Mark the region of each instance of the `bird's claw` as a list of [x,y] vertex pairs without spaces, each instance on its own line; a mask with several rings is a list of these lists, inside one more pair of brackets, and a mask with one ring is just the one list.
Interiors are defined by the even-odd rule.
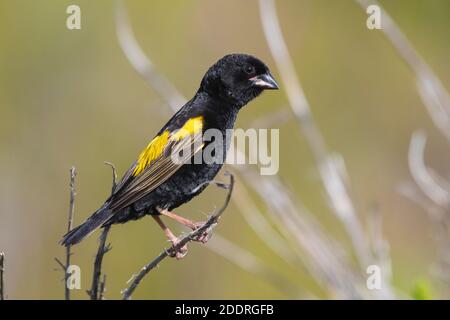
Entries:
[[[200,242],[204,244],[206,244],[211,237],[212,233],[211,232],[211,226],[204,231],[203,232],[192,239],[194,241]],[[204,225],[207,222],[196,222],[195,221],[193,230],[196,230]]]
[[172,247],[169,251],[169,255],[170,257],[174,257],[178,260],[179,260],[185,257],[188,251],[188,248],[186,244],[181,247],[177,247],[180,241],[177,237],[177,239],[171,240],[173,246]]

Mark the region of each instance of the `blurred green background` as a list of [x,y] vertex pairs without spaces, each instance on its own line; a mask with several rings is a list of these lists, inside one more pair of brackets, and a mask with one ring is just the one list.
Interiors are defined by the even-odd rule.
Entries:
[[[0,0],[0,247],[7,255],[6,289],[9,299],[63,299],[62,275],[53,258],[64,256],[64,250],[58,243],[66,228],[69,194],[69,169],[73,164],[78,168],[75,224],[80,223],[101,205],[110,192],[111,172],[102,161],[113,161],[121,175],[172,113],[160,98],[133,69],[124,56],[116,40],[113,1]],[[414,75],[388,42],[382,32],[366,29],[366,14],[354,1],[293,0],[276,2],[285,38],[317,123],[330,149],[341,153],[346,162],[359,211],[364,222],[368,211],[376,208],[383,215],[385,237],[390,241],[395,287],[410,293],[417,281],[429,278],[430,270],[437,257],[431,224],[425,212],[395,192],[400,183],[412,180],[407,165],[407,155],[410,136],[415,129],[424,128],[429,136],[426,161],[444,177],[450,177],[450,154],[447,142],[435,129],[416,90]],[[194,94],[206,69],[224,54],[243,51],[258,56],[270,66],[275,77],[279,77],[263,35],[257,1],[125,1],[137,40],[157,67],[188,98]],[[199,245],[193,244],[187,257],[183,261],[168,260],[145,279],[134,295],[134,299],[175,298],[292,298]],[[392,0],[380,1],[446,86],[450,90],[450,0]],[[288,121],[274,126],[280,128],[280,176],[335,237],[345,242],[345,236],[328,207],[311,153],[294,119],[292,115]],[[167,244],[162,233],[150,218],[112,228],[110,235],[113,250],[105,257],[104,270],[108,276],[106,297],[118,298],[128,279]],[[216,231],[251,252],[288,277],[303,290],[320,294],[305,274],[285,265],[253,233],[232,204]],[[264,94],[240,112],[237,127],[249,128],[256,120],[288,107],[285,93],[281,90]],[[86,298],[99,232],[73,248],[73,261],[82,269],[82,290],[73,291],[74,298]],[[197,220],[223,202],[223,192],[210,187],[204,194],[176,211]],[[71,4],[80,5],[82,15],[82,30],[66,29],[66,7]],[[183,231],[178,225],[170,224],[178,232]]]

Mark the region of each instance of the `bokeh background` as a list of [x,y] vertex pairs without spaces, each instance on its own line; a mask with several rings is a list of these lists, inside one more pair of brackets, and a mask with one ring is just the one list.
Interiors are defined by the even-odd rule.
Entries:
[[[100,205],[110,192],[112,174],[103,161],[113,162],[121,175],[172,113],[164,102],[132,68],[120,48],[116,39],[113,1],[0,0],[0,249],[6,252],[6,290],[9,299],[63,299],[62,274],[53,258],[64,256],[64,250],[58,243],[66,228],[69,197],[69,169],[74,164],[78,169],[75,223],[80,223]],[[276,2],[284,35],[315,119],[330,149],[340,153],[346,162],[361,220],[367,223],[367,212],[377,210],[383,217],[384,234],[390,245],[394,286],[408,298],[419,282],[428,287],[431,297],[443,297],[430,279],[430,273],[437,258],[433,227],[425,211],[396,192],[399,185],[412,180],[407,163],[408,147],[412,133],[421,127],[429,137],[425,161],[444,177],[450,177],[450,156],[448,143],[435,128],[416,90],[414,75],[380,31],[367,30],[365,12],[353,1],[295,0]],[[129,1],[125,2],[136,37],[157,68],[188,98],[194,94],[206,69],[226,53],[243,52],[258,56],[270,66],[275,77],[279,75],[263,35],[257,1]],[[176,298],[253,298],[299,298],[285,294],[259,277],[245,271],[200,245],[192,244],[187,258],[181,261],[167,260],[145,279],[134,295],[134,299]],[[237,127],[249,128],[262,119],[285,112],[288,116],[272,126],[280,129],[280,177],[323,225],[329,234],[348,245],[348,239],[328,206],[312,155],[288,106],[282,87],[279,92],[268,92],[243,109],[238,118]],[[380,2],[449,90],[450,86],[450,2],[446,0],[392,0]],[[114,249],[105,257],[104,270],[107,274],[107,298],[118,298],[128,279],[167,244],[162,233],[150,218],[112,228],[109,239]],[[326,297],[305,272],[285,264],[258,239],[232,203],[216,231],[252,253],[299,287],[306,297]],[[73,298],[84,299],[91,280],[92,263],[97,246],[98,232],[73,249],[73,261],[82,269],[82,290],[73,291]],[[212,187],[199,197],[176,211],[197,220],[222,203],[224,193]],[[66,29],[66,8],[71,4],[80,5],[82,14],[82,30]],[[179,233],[183,231],[179,226],[169,223]],[[261,199],[254,199],[264,209]]]

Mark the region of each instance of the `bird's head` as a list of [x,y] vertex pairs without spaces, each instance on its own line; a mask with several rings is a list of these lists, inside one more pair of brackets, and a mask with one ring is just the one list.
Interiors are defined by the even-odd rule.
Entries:
[[252,56],[244,54],[230,54],[225,56],[215,63],[206,73],[201,83],[200,90],[205,92],[212,96],[232,103],[238,107],[242,107],[260,94],[263,90],[272,89],[278,89],[278,85],[271,74],[267,66],[260,60]]

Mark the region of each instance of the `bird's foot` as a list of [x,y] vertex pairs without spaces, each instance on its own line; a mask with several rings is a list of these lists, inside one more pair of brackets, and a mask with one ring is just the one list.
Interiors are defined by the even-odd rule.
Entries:
[[186,244],[180,247],[178,247],[178,245],[180,241],[178,238],[177,238],[170,240],[173,246],[172,247],[169,252],[169,256],[171,257],[175,257],[178,261],[179,260],[185,257],[188,251],[188,248]]
[[[212,235],[212,228],[210,227],[208,228],[200,234],[193,238],[193,241],[202,242],[200,243],[206,244],[211,237]],[[194,222],[193,224],[193,228],[192,228],[194,231],[203,226],[206,222],[206,221],[202,222]]]

